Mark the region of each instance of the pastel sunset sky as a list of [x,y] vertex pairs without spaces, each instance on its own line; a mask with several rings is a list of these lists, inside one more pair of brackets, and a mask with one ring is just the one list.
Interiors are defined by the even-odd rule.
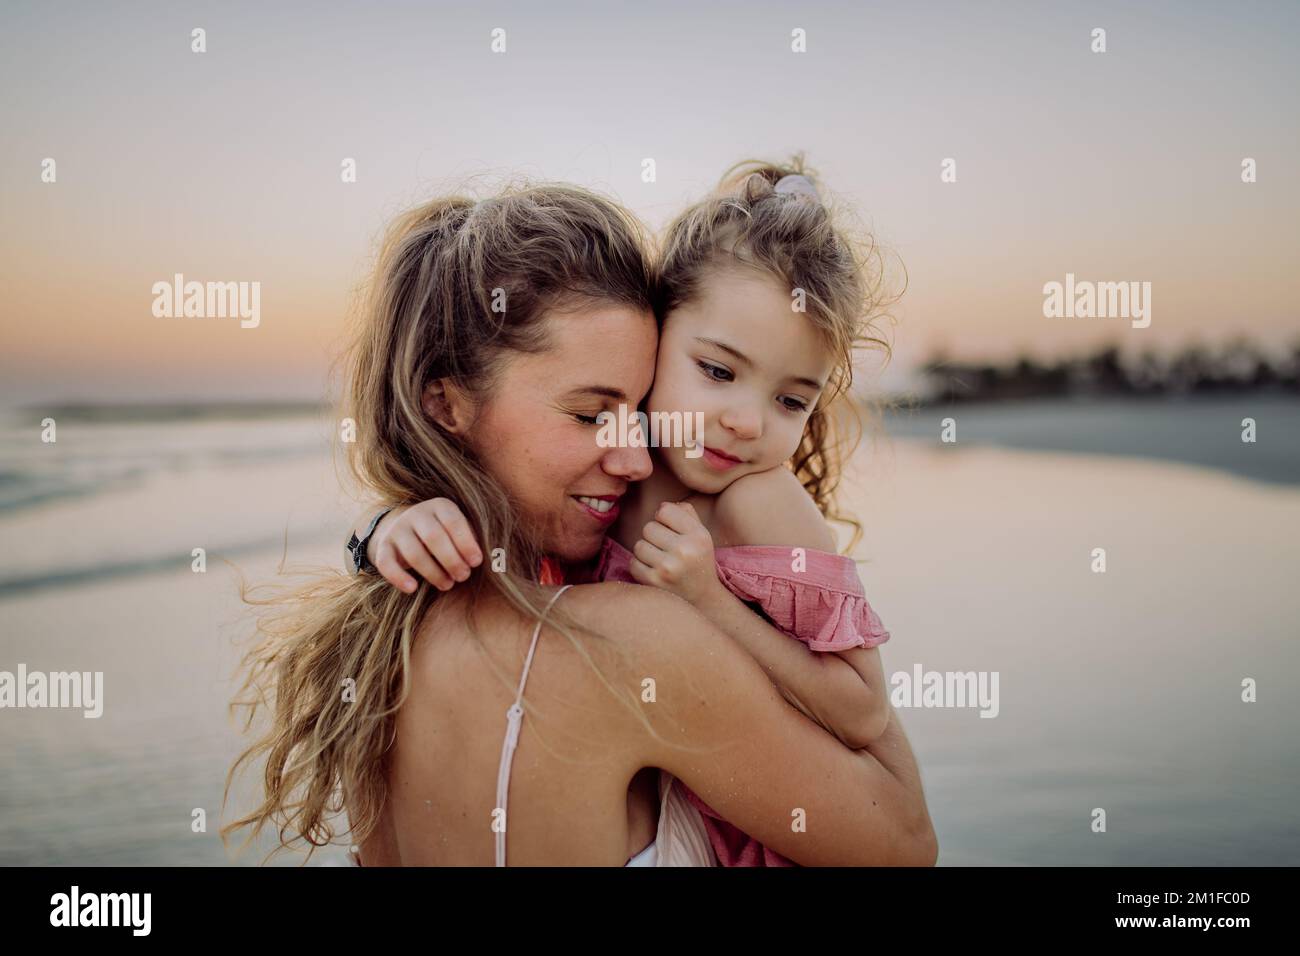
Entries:
[[[804,152],[829,188],[907,269],[908,287],[890,331],[897,375],[939,347],[960,358],[997,360],[1025,352],[1047,359],[1110,339],[1134,349],[1220,343],[1241,333],[1267,345],[1290,345],[1300,334],[1299,164],[1300,3],[888,3],[464,4],[57,4],[8,2],[0,15],[2,339],[0,402],[319,398],[343,333],[350,292],[362,279],[383,223],[403,207],[472,180],[486,186],[512,175],[577,182],[616,195],[657,229],[738,159]],[[1152,325],[1133,330],[1126,319],[1044,318],[1042,286],[1072,273],[1084,280],[1151,282]],[[150,287],[179,273],[192,280],[261,282],[261,324],[245,330],[236,319],[155,318]],[[340,181],[343,158],[356,159],[357,183]],[[190,52],[193,28],[206,29],[207,52]],[[1243,158],[1256,159],[1258,182],[1242,183]],[[506,30],[506,53],[491,52],[492,29]],[[793,29],[806,30],[807,53],[791,52]],[[944,159],[956,159],[957,182],[940,181]],[[1096,27],[1106,29],[1106,53],[1090,51]],[[42,182],[44,159],[56,160],[57,182]],[[655,159],[656,182],[641,181],[644,158]]]

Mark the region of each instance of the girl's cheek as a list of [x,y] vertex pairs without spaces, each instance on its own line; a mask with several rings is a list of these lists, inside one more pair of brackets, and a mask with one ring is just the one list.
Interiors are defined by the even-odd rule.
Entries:
[[686,390],[680,387],[670,378],[664,381],[657,380],[650,394],[647,404],[650,410],[665,412],[694,410],[690,407],[691,399]]
[[781,459],[781,462],[785,462],[794,455],[797,451],[804,433],[804,428],[799,428],[788,435],[783,443],[785,447],[785,453]]

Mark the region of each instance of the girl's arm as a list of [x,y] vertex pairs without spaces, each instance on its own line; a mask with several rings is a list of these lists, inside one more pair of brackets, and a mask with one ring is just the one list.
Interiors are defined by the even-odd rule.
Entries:
[[[889,721],[890,709],[878,650],[861,647],[830,653],[813,652],[756,615],[717,578],[712,539],[689,504],[664,503],[635,548],[631,572],[640,583],[655,585],[680,595],[750,653],[788,701],[851,749],[860,749],[881,736]],[[741,478],[719,495],[713,519],[729,542],[806,548],[834,553],[834,540],[826,523],[795,477],[784,468]]]
[[[407,571],[413,571],[442,591],[450,590],[457,583],[468,579],[471,569],[482,563],[482,552],[468,523],[454,502],[445,498],[435,498],[410,506],[396,506],[380,520],[367,544],[366,555],[381,576],[400,589],[409,593],[415,590],[417,582]],[[369,521],[373,516],[373,511],[361,518],[355,532],[357,536],[364,534]]]

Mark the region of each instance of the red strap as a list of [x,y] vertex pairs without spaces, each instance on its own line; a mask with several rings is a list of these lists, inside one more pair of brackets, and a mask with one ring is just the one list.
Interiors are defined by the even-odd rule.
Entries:
[[539,575],[540,583],[544,585],[561,585],[565,583],[563,569],[559,562],[545,555],[541,560]]

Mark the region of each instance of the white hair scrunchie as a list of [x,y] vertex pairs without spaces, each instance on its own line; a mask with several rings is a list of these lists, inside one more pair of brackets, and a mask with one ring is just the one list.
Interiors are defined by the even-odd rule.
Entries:
[[775,192],[779,194],[800,196],[808,198],[815,202],[820,202],[820,198],[812,181],[802,174],[791,174],[782,177],[774,186]]

